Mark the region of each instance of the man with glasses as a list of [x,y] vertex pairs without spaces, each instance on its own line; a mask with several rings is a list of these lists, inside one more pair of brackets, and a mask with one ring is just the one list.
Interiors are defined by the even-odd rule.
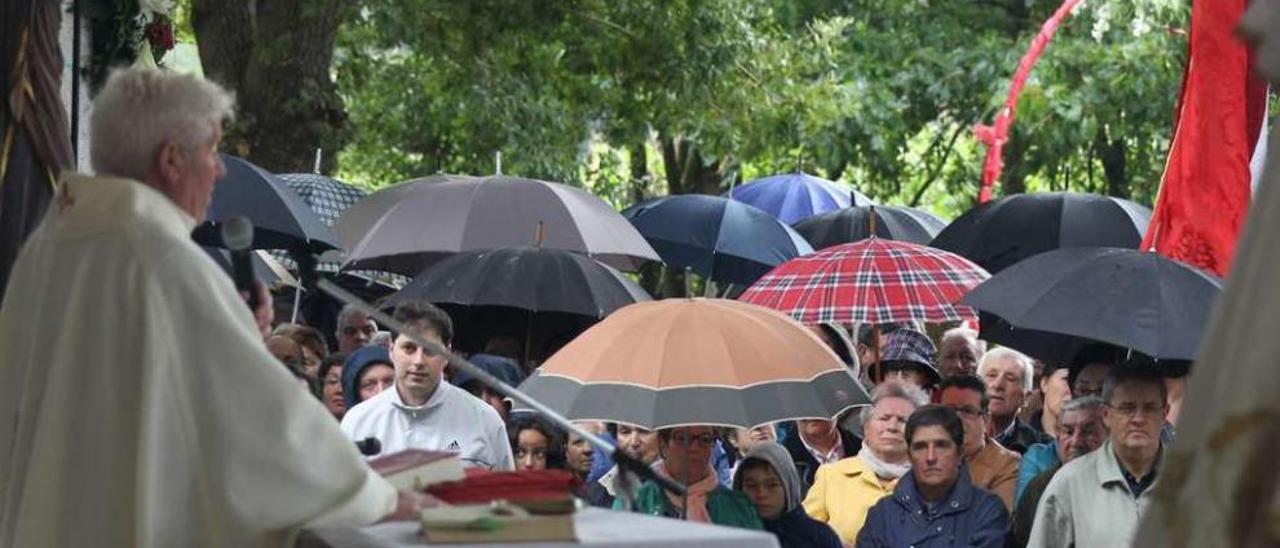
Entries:
[[1037,510],[1028,547],[1128,546],[1143,512],[1148,505],[1163,454],[1160,433],[1167,407],[1167,394],[1163,379],[1148,370],[1113,366],[1103,385],[1103,419],[1110,431],[1107,441],[1097,450],[1064,465],[1048,484]]
[[346,305],[341,311],[338,316],[336,333],[338,341],[339,353],[350,353],[368,344],[378,329],[377,323],[365,313],[352,305]]
[[1020,465],[1020,455],[1001,446],[987,433],[989,402],[984,382],[976,376],[957,376],[944,379],[940,387],[940,403],[956,412],[961,418],[964,428],[963,458],[969,469],[969,473],[974,486],[990,491],[999,496],[1007,511],[1012,512],[1014,491]]

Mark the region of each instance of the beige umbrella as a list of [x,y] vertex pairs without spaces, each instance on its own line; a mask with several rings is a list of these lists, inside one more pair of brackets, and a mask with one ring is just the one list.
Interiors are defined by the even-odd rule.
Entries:
[[871,403],[865,390],[834,353],[810,330],[779,312],[741,302],[716,299],[674,299],[626,305],[564,347],[519,388],[571,419],[621,422],[652,429],[691,425],[747,427],[782,420],[831,418],[852,407]]

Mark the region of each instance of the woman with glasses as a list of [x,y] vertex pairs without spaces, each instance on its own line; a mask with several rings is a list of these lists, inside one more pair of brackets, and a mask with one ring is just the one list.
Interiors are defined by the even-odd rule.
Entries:
[[[717,438],[715,428],[708,426],[687,426],[659,430],[659,448],[662,459],[653,465],[656,471],[687,486],[687,496],[680,496],[667,492],[653,482],[645,482],[636,491],[634,511],[649,514],[727,526],[759,530],[762,526],[755,507],[745,495],[724,487],[710,464],[710,457]],[[614,501],[615,510],[621,507],[621,501]]]
[[904,435],[907,420],[917,408],[927,404],[929,400],[928,394],[915,385],[895,380],[879,384],[872,393],[872,406],[862,408],[861,421],[864,426],[864,441],[858,454],[818,468],[814,482],[803,502],[804,509],[811,517],[830,526],[845,545],[852,545],[864,524],[869,510],[882,498],[892,493],[900,478],[910,471],[908,450]]
[[548,423],[536,415],[524,413],[513,416],[507,427],[508,435],[516,465],[517,471],[527,471],[565,468],[563,436]]

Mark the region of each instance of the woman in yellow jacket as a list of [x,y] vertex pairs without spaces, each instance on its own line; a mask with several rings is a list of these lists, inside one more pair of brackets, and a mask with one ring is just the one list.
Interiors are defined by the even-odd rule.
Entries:
[[916,408],[928,403],[928,395],[915,386],[891,380],[876,387],[872,395],[873,405],[862,410],[864,437],[862,448],[857,455],[819,468],[812,486],[803,502],[804,509],[814,519],[827,523],[837,534],[846,546],[852,546],[865,521],[869,509],[883,497],[891,494],[899,479],[910,470],[907,446],[904,435],[906,420]]

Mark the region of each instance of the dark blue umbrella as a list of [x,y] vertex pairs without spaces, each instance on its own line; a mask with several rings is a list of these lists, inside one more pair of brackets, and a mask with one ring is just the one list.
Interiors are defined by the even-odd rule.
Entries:
[[219,245],[218,222],[236,215],[244,215],[255,225],[255,235],[253,245],[254,249],[296,249],[317,252],[340,248],[338,238],[320,219],[303,200],[276,176],[240,158],[223,154],[221,158],[226,168],[226,175],[216,182],[212,199],[207,212],[207,222],[196,229],[196,240],[212,245]]
[[811,246],[795,231],[763,211],[743,203],[714,196],[698,195],[680,195],[654,199],[631,206],[622,213],[650,244],[667,265],[679,268],[688,268],[709,279],[738,284],[750,284],[776,266],[796,257],[813,252]]
[[757,207],[788,225],[792,225],[810,216],[848,207],[875,205],[873,200],[848,186],[801,172],[771,176],[755,180],[730,190],[729,198]]

